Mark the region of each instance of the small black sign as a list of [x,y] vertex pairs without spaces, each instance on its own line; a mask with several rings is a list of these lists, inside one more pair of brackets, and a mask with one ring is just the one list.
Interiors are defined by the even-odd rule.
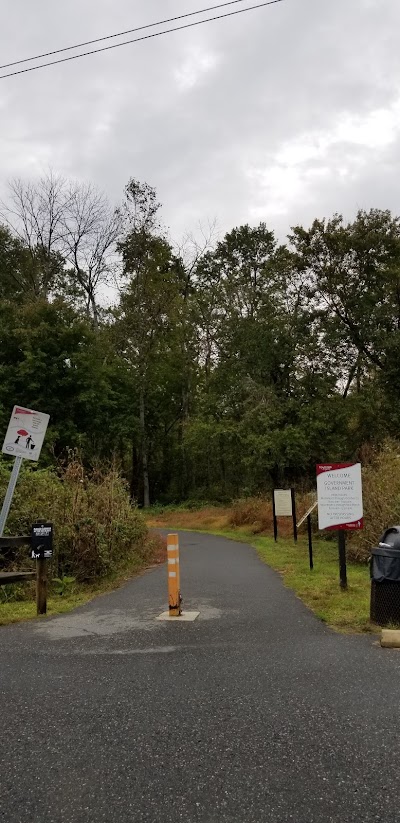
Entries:
[[50,559],[53,554],[53,524],[48,522],[38,522],[32,525],[31,536],[31,555],[32,559]]

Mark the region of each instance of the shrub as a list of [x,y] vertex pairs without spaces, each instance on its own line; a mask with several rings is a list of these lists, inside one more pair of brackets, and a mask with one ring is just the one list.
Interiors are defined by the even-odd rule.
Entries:
[[[267,532],[273,533],[273,524],[272,503],[271,499],[255,498],[249,498],[239,499],[233,503],[229,522],[232,527],[248,526],[250,531],[255,534]],[[286,518],[285,521],[280,521],[280,532],[286,534],[287,530]],[[291,519],[288,527],[291,527]]]
[[369,462],[363,469],[364,530],[353,534],[349,542],[348,551],[349,558],[356,561],[366,561],[370,555],[372,546],[376,546],[383,531],[390,525],[396,525],[400,523],[400,444],[394,441],[387,441],[379,451],[372,452],[369,456]]
[[[49,469],[37,470],[25,465],[20,476],[7,524],[7,534],[29,534],[32,522],[42,518],[54,522],[55,537],[53,573],[56,577],[74,576],[79,581],[90,580],[107,575],[124,563],[131,562],[139,565],[148,559],[149,549],[146,542],[147,530],[143,517],[131,504],[125,483],[115,467],[102,468],[86,473],[80,460],[73,456],[66,465],[58,471]],[[27,547],[13,556],[12,567],[27,566]],[[4,494],[10,471],[3,462],[0,472],[0,492]]]
[[246,525],[252,525],[258,522],[262,510],[267,504],[259,498],[247,498],[238,500],[233,503],[230,518],[230,524],[234,527],[238,527]]

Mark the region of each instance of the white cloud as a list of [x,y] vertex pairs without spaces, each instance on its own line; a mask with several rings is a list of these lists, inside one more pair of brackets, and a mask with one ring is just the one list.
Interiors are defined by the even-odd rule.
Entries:
[[327,187],[338,179],[343,182],[356,183],[365,169],[370,167],[377,155],[382,158],[386,149],[393,145],[400,136],[400,97],[387,108],[377,109],[362,115],[347,115],[341,118],[331,130],[310,132],[285,143],[279,150],[262,165],[251,166],[246,170],[253,189],[253,197],[256,202],[250,212],[253,219],[260,219],[264,216],[291,214],[301,199],[302,204],[316,200],[315,190],[323,180]]
[[190,49],[186,49],[186,55],[178,67],[174,69],[173,75],[178,87],[179,91],[187,91],[192,89],[210,72],[217,66],[218,60],[216,55],[205,51],[198,47]]
[[[155,185],[165,206],[165,218],[176,237],[200,221],[216,216],[223,231],[246,220],[268,219],[271,227],[283,233],[293,224],[337,211],[352,212],[358,207],[374,205],[400,210],[395,182],[400,170],[399,134],[400,130],[400,52],[398,45],[400,10],[399,0],[385,0],[385,13],[377,0],[336,0],[330,4],[315,0],[289,1],[275,6],[7,80],[0,81],[0,190],[9,176],[38,173],[49,165],[64,174],[91,180],[117,202],[127,181],[131,175]],[[109,0],[72,0],[66,5],[43,0],[28,5],[25,0],[15,0],[6,14],[0,35],[2,62],[198,9],[199,0],[119,0],[118,4]]]

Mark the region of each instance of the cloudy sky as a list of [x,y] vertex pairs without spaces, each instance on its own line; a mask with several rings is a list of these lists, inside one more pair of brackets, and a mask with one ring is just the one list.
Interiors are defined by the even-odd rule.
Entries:
[[[164,219],[175,239],[216,217],[221,232],[241,223],[265,221],[283,238],[291,225],[340,212],[350,219],[358,208],[389,208],[400,215],[398,180],[400,168],[400,0],[285,0],[276,5],[8,79],[0,81],[0,191],[10,176],[33,177],[50,167],[63,175],[90,180],[106,191],[113,202],[119,202],[125,182],[132,176],[155,186],[164,205]],[[218,0],[102,0],[69,0],[68,4],[47,0],[2,0],[0,43],[1,64],[217,4]],[[245,8],[261,0],[245,0],[237,6]]]

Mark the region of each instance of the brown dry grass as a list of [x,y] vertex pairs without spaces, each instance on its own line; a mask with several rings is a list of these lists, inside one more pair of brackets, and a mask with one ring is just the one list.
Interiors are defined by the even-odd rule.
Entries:
[[[273,515],[271,498],[263,498],[259,497],[238,500],[225,507],[209,506],[196,510],[180,508],[171,509],[167,508],[159,512],[155,511],[147,516],[147,524],[151,527],[171,527],[185,529],[204,529],[217,531],[227,529],[243,529],[252,534],[273,534]],[[303,515],[310,505],[311,499],[309,495],[300,495],[296,498],[297,520]],[[283,537],[292,535],[292,520],[288,517],[278,518],[278,525],[279,535]]]
[[215,507],[209,506],[199,510],[171,509],[167,509],[159,513],[150,514],[146,519],[148,527],[161,528],[171,526],[175,528],[188,529],[213,529],[217,530],[225,528],[229,525],[230,508]]

